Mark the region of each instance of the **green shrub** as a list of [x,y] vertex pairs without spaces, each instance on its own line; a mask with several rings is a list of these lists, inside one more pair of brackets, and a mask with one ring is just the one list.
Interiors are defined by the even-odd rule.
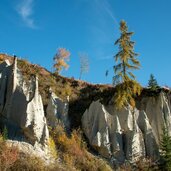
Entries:
[[152,75],[151,73],[150,78],[148,82],[148,88],[149,86],[150,90],[155,91],[157,91],[158,87],[159,88],[156,78],[155,80],[153,73]]
[[161,166],[160,164],[161,169],[164,169],[166,171],[170,171],[171,169],[171,137],[169,135],[168,130],[165,126],[163,129],[162,139],[161,140],[160,146],[161,144],[160,156],[161,154]]
[[5,126],[2,132],[2,136],[4,140],[7,140],[8,138],[8,131],[6,126]]

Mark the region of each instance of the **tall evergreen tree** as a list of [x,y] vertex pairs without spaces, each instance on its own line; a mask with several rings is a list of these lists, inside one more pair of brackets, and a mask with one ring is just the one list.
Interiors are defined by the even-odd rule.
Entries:
[[130,71],[137,69],[139,69],[140,65],[140,63],[137,58],[138,54],[134,52],[134,48],[135,42],[131,41],[131,37],[134,33],[133,32],[129,32],[128,29],[127,25],[125,21],[121,21],[120,24],[120,28],[121,34],[120,38],[116,40],[115,45],[119,45],[119,51],[114,57],[116,63],[118,63],[114,66],[114,70],[115,76],[113,77],[113,81],[114,85],[118,85],[116,87],[116,91],[114,99],[115,102],[117,107],[120,108],[127,104],[128,103],[132,105],[133,106],[135,106],[134,96],[137,94],[140,94],[141,90],[141,87],[139,83],[135,81],[135,75]]
[[121,21],[120,24],[120,28],[121,34],[120,38],[116,40],[115,45],[119,45],[119,52],[114,56],[115,60],[117,63],[118,64],[114,66],[114,71],[116,75],[114,77],[114,82],[117,81],[124,82],[130,80],[130,78],[135,80],[135,76],[134,75],[130,70],[137,69],[139,69],[140,65],[140,63],[137,59],[138,54],[134,52],[134,46],[135,42],[131,41],[131,36],[135,33],[131,32],[128,32],[128,28],[126,23],[125,21]]
[[159,87],[156,79],[155,79],[153,74],[150,74],[150,78],[148,82],[148,87],[153,90],[155,90]]

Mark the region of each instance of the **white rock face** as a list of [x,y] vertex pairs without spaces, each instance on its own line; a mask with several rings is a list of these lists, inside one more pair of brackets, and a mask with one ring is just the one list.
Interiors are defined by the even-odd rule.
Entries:
[[166,96],[163,92],[157,97],[147,97],[142,99],[140,103],[140,109],[134,109],[134,111],[129,107],[123,109],[118,111],[111,105],[105,106],[100,103],[100,101],[93,102],[83,115],[82,120],[82,125],[84,132],[88,138],[89,142],[101,155],[110,159],[114,159],[115,162],[121,163],[127,160],[134,162],[142,157],[146,157],[147,156],[156,159],[159,157],[159,143],[161,138],[163,125],[167,126],[170,131],[169,133],[171,134],[171,115],[170,111],[171,107],[170,102],[171,102],[171,98]]
[[12,138],[16,139],[20,138],[34,144],[38,143],[44,145],[47,143],[49,137],[49,133],[47,128],[46,119],[44,115],[43,105],[41,97],[38,91],[38,82],[37,78],[33,77],[27,86],[22,75],[17,67],[17,59],[15,59],[13,65],[9,65],[7,62],[0,64],[0,71],[1,75],[0,80],[0,110],[1,122],[6,124],[9,128],[9,133]]
[[171,111],[170,97],[168,97],[163,93],[159,93],[161,94],[157,97],[147,97],[142,99],[140,103],[141,104],[140,109],[145,111],[147,116],[149,120],[150,125],[151,125],[157,144],[160,142],[160,138],[162,133],[162,129],[164,125],[168,127],[169,133],[171,136],[171,115],[170,111]]
[[51,127],[55,127],[57,123],[61,122],[67,130],[68,129],[70,128],[70,124],[68,114],[68,106],[69,106],[68,102],[65,102],[61,99],[54,94],[56,93],[51,92],[48,104],[46,111],[47,115],[46,116],[48,123]]

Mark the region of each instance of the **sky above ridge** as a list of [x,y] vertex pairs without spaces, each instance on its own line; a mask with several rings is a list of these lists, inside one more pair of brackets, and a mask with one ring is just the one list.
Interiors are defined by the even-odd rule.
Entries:
[[[28,60],[35,64],[40,64],[52,72],[53,57],[59,47],[63,47],[69,50],[71,53],[69,64],[69,69],[60,73],[62,75],[78,79],[80,71],[79,52],[86,53],[89,57],[90,68],[88,73],[82,75],[82,79],[94,83],[104,83],[111,84],[114,73],[112,68],[115,63],[113,57],[118,51],[118,47],[113,44],[120,35],[119,28],[119,23],[122,19],[126,21],[130,31],[135,33],[131,40],[136,41],[135,52],[139,53],[139,59],[141,63],[141,67],[139,71],[134,72],[138,80],[143,86],[147,85],[150,74],[153,73],[160,86],[166,85],[171,86],[170,70],[171,58],[171,45],[170,41],[171,37],[171,0],[145,0],[141,1],[135,0],[53,0],[1,0],[0,5],[0,53],[6,53],[10,55],[14,54],[20,57]],[[109,74],[106,78],[105,73],[109,69]]]

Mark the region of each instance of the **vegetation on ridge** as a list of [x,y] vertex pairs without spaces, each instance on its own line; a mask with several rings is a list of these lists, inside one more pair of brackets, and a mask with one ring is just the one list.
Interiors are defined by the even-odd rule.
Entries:
[[148,87],[153,91],[157,90],[159,87],[156,79],[155,79],[153,74],[150,74],[150,78],[148,82]]
[[138,54],[134,52],[134,46],[135,42],[131,41],[131,37],[133,34],[133,32],[128,32],[128,28],[126,22],[121,20],[120,24],[120,28],[121,34],[120,38],[116,40],[115,45],[119,45],[119,51],[114,57],[116,62],[120,62],[114,66],[115,77],[114,75],[113,80],[114,85],[118,85],[116,87],[116,92],[114,96],[114,102],[119,109],[128,104],[129,104],[134,107],[135,107],[135,103],[134,96],[139,95],[140,95],[142,89],[140,84],[136,81],[135,80],[135,75],[129,70],[132,70],[139,69],[140,65],[140,63],[137,58]]
[[53,66],[55,70],[55,73],[59,74],[60,72],[63,68],[67,69],[69,66],[66,62],[68,59],[69,61],[70,52],[64,48],[58,48],[57,52],[54,57],[53,59],[54,61],[54,66]]

